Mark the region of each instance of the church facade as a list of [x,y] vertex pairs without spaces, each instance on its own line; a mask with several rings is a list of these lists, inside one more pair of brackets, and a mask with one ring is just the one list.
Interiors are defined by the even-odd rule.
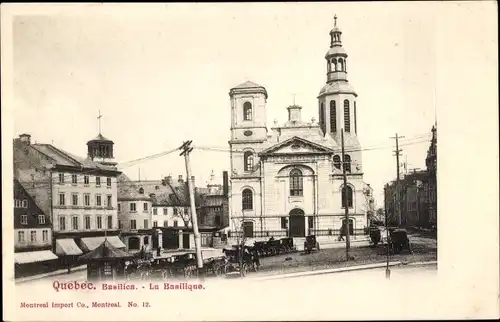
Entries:
[[[318,96],[318,121],[304,122],[301,117],[301,106],[293,105],[288,107],[288,121],[280,125],[276,121],[269,131],[266,122],[266,102],[269,94],[264,87],[249,81],[231,89],[229,93],[231,106],[230,175],[231,189],[229,206],[230,216],[230,232],[237,234],[244,231],[246,237],[290,236],[301,237],[311,234],[320,235],[338,235],[342,224],[345,220],[345,207],[348,207],[350,233],[360,232],[367,224],[362,163],[361,147],[357,137],[357,94],[347,80],[348,56],[342,45],[342,31],[336,26],[330,31],[330,47],[325,57],[327,80]],[[343,161],[341,146],[343,132],[346,155]],[[347,174],[347,186],[343,186],[343,163]]]

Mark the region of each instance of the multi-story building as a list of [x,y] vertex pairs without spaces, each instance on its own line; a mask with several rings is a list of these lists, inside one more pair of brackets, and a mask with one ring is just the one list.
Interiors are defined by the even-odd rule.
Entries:
[[[326,83],[320,91],[318,97],[319,123],[302,121],[301,106],[293,105],[288,107],[288,121],[280,126],[276,121],[269,134],[266,121],[266,107],[268,92],[264,87],[251,82],[246,82],[231,89],[229,93],[231,106],[230,142],[231,190],[229,208],[231,221],[231,233],[244,230],[246,237],[284,236],[329,235],[338,234],[345,219],[345,207],[349,210],[349,225],[351,233],[360,232],[367,226],[366,213],[364,209],[363,178],[361,146],[358,140],[358,126],[357,94],[348,81],[348,56],[342,44],[342,32],[336,25],[330,32],[329,49],[326,55]],[[345,157],[343,160],[341,150],[342,138],[345,144]],[[347,173],[347,186],[343,180],[343,168]]]
[[[161,180],[150,180],[134,181],[126,179],[123,180],[134,186],[138,193],[150,198],[151,206],[151,227],[152,241],[151,246],[153,250],[159,247],[163,249],[189,248],[194,247],[194,240],[192,228],[189,193],[187,184],[182,175],[179,175],[178,180],[174,180],[169,176]],[[128,220],[132,220],[135,215],[129,214]],[[120,212],[126,211],[122,204]],[[194,185],[196,180],[193,176],[191,179]],[[196,204],[201,204],[197,196]],[[201,215],[197,213],[198,222]],[[195,190],[198,197],[199,193]]]
[[229,226],[228,199],[228,175],[226,171],[223,172],[223,177],[224,179],[222,184],[218,183],[216,180],[213,170],[206,188],[198,188],[198,191],[201,195],[202,203],[197,210],[200,214],[200,219],[199,226],[216,231],[223,229]]
[[50,268],[55,260],[59,259],[52,251],[52,233],[51,220],[37,205],[33,199],[19,182],[18,180],[14,179],[14,247],[15,271],[17,276],[34,271],[38,271],[42,268]]
[[49,215],[53,226],[53,246],[57,255],[75,256],[96,248],[106,238],[116,247],[124,249],[125,245],[119,239],[117,208],[117,178],[120,173],[113,161],[113,142],[100,135],[87,143],[88,149],[88,158],[81,158],[60,149],[50,144],[32,144],[28,134],[22,134],[19,138],[14,140],[14,177],[19,180],[45,213]]
[[426,201],[427,207],[429,214],[429,223],[432,225],[437,226],[437,131],[436,126],[433,126],[431,132],[432,130],[432,136],[431,143],[428,150],[426,160],[426,165],[428,173],[428,179],[425,186],[426,190]]
[[426,160],[427,170],[415,171],[405,174],[399,181],[400,200],[399,209],[396,208],[397,201],[396,196],[396,182],[393,181],[385,185],[384,189],[385,201],[385,208],[389,216],[389,222],[406,226],[426,226],[437,225],[436,206],[436,147],[436,130],[433,126],[431,143]]
[[118,214],[119,228],[121,231],[121,238],[125,244],[128,252],[137,252],[141,250],[148,251],[152,251],[152,198],[146,194],[143,188],[139,187],[130,180],[125,174],[121,174],[118,178]]

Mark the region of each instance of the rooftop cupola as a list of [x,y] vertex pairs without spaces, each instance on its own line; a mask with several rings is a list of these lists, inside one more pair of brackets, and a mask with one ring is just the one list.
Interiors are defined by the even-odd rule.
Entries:
[[334,19],[334,28],[330,32],[330,48],[325,56],[327,63],[327,84],[335,81],[347,81],[347,54],[345,50],[342,46],[342,32],[337,25],[337,17],[335,14]]

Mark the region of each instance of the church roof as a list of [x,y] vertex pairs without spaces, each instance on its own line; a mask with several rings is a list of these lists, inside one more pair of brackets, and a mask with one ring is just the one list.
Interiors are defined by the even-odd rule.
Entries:
[[239,89],[256,88],[264,88],[264,87],[255,83],[251,81],[247,81],[231,89]]
[[318,97],[320,97],[324,95],[333,94],[343,93],[352,94],[356,96],[358,96],[357,95],[354,89],[348,82],[344,81],[336,81],[327,84],[321,89],[319,94]]
[[331,56],[338,55],[344,56],[347,57],[347,53],[343,47],[341,46],[334,46],[332,47],[331,47],[325,56],[327,58]]
[[259,93],[263,93],[267,99],[268,95],[266,89],[262,86],[255,83],[251,81],[247,81],[235,87],[231,88],[230,93],[229,92],[230,96],[235,92],[246,93],[255,93],[255,92]]
[[281,148],[285,146],[290,145],[293,141],[294,145],[296,143],[301,143],[312,147],[320,153],[332,153],[335,151],[334,150],[328,147],[322,145],[305,139],[297,136],[294,136],[290,138],[269,147],[260,152],[259,155],[263,155],[272,153],[276,152]]

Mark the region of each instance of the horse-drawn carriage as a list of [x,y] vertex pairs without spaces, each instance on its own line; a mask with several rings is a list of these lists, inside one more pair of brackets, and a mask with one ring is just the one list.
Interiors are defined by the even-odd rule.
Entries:
[[[198,274],[196,256],[196,252],[190,250],[164,254],[164,256],[155,258],[148,260],[134,260],[130,262],[127,268],[127,273],[128,279],[160,279],[181,278],[188,279]],[[216,254],[211,250],[202,250],[203,266],[204,273],[213,274],[218,277],[223,273],[223,269],[225,264],[225,257],[219,250]]]
[[308,235],[310,236],[306,236],[306,238],[304,242],[304,249],[306,253],[310,253],[314,250],[319,251],[320,249],[320,245],[318,241],[317,240],[315,235]]
[[268,241],[255,241],[254,244],[253,249],[255,249],[260,257],[274,256],[281,254],[286,254],[294,251],[297,249],[294,245],[292,237],[288,237],[277,240],[271,237]]
[[412,250],[411,243],[406,230],[397,228],[398,229],[389,229],[389,239],[388,243],[389,249],[393,254],[399,254],[403,249],[407,249],[410,253],[414,252]]
[[250,270],[257,272],[259,268],[260,264],[259,255],[258,251],[253,247],[245,246],[244,245],[242,249],[240,245],[236,245],[231,249],[224,249],[223,251],[226,256],[226,261],[224,267],[224,274],[239,272],[242,276],[246,276]]
[[390,227],[387,231],[385,227],[377,226],[372,226],[369,228],[370,244],[376,247],[379,243],[381,244],[385,244],[389,247],[389,251],[394,254],[400,253],[403,249],[407,249],[412,254],[411,243],[407,232],[405,229]]

